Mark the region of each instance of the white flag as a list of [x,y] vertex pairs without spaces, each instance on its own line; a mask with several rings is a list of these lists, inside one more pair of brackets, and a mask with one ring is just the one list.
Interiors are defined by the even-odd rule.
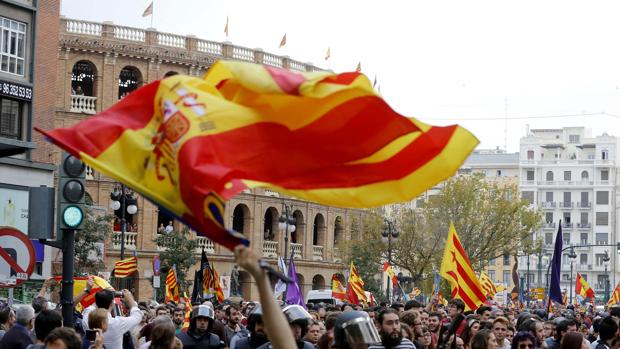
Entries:
[[[274,288],[274,294],[276,299],[277,299],[283,295],[286,290],[287,284],[281,280],[279,278]],[[278,255],[278,267],[279,271],[286,275],[288,275],[286,266],[282,257]]]
[[153,2],[151,2],[151,3],[144,11],[142,15],[142,17],[146,17],[153,14]]

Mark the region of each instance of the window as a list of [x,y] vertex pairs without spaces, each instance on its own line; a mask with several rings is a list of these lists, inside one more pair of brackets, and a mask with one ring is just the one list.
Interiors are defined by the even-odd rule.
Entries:
[[580,137],[579,135],[569,135],[569,143],[574,143],[572,144],[579,143]]
[[571,223],[571,213],[569,212],[565,212],[564,211],[563,216],[564,223],[568,224]]
[[582,264],[583,265],[588,263],[588,261],[587,254],[580,254],[580,264]]
[[548,171],[546,174],[546,180],[549,181],[553,181],[553,173],[552,171]]
[[588,212],[581,212],[580,217],[580,223],[584,224],[588,223]]
[[532,170],[528,170],[526,173],[527,182],[528,181],[533,181],[534,179],[534,173],[536,173]]
[[599,178],[603,181],[608,181],[609,179],[609,171],[607,170],[601,170],[601,178]]
[[569,245],[570,243],[570,233],[563,233],[563,238],[564,242],[563,240],[564,245]]
[[596,225],[599,226],[607,226],[608,224],[608,212],[596,212]]
[[0,137],[15,139],[22,139],[22,122],[20,102],[5,98],[0,98]]
[[552,212],[548,212],[546,213],[545,214],[545,219],[546,223],[553,223],[553,214]]
[[497,177],[501,177],[502,175],[502,171],[501,170],[497,170],[496,174],[497,172]]
[[534,160],[534,151],[532,150],[528,150],[527,153],[527,160]]
[[596,233],[596,243],[597,245],[606,244],[608,243],[608,233]]
[[582,245],[588,244],[588,234],[586,233],[581,233],[580,236],[581,234],[580,239],[580,241]]
[[597,191],[596,194],[596,204],[599,205],[608,205],[609,203],[609,192],[607,191]]
[[601,153],[601,159],[603,160],[607,160],[609,156],[608,153],[608,151],[607,150],[603,150]]
[[506,285],[510,285],[511,283],[511,275],[510,271],[504,271],[503,273],[503,277],[502,282],[506,284]]
[[0,16],[0,71],[20,75],[24,75],[25,63],[25,44],[26,24],[8,19]]
[[605,264],[604,263],[603,259],[605,258],[605,254],[596,254],[595,257],[596,264],[597,266],[601,266]]
[[548,202],[553,202],[553,198],[554,198],[553,192],[546,192],[545,195],[545,201]]
[[493,257],[489,259],[489,265],[490,265],[494,266],[496,263],[496,259],[497,258]]
[[549,233],[545,234],[545,243],[546,245],[550,245],[553,244],[553,234]]
[[582,171],[581,175],[581,179],[584,181],[587,181],[589,179],[589,175],[587,171]]
[[506,254],[504,254],[503,257],[503,265],[505,266],[509,266],[510,264],[510,255]]
[[570,274],[562,274],[562,278],[564,281],[568,281],[570,280],[569,275]]
[[534,202],[534,192],[532,191],[523,191],[522,194],[522,200],[526,201],[530,204],[533,204]]
[[570,207],[571,197],[571,192],[564,192],[563,195],[563,199],[564,207]]
[[566,181],[570,181],[571,179],[572,172],[570,171],[564,171],[564,180]]
[[589,199],[589,193],[587,192],[581,192],[581,206],[584,207],[588,207]]
[[495,271],[493,270],[489,270],[488,273],[489,278],[493,281],[495,282]]

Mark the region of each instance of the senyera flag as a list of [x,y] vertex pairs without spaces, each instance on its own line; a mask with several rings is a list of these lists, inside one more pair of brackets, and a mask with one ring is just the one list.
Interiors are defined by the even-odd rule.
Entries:
[[71,127],[42,132],[57,145],[77,156],[96,170],[125,184],[178,217],[201,234],[229,248],[248,241],[241,235],[224,229],[223,216],[225,201],[245,189],[257,187],[269,188],[297,198],[340,207],[374,207],[396,202],[409,201],[428,188],[452,175],[479,142],[470,132],[456,125],[437,127],[398,114],[374,91],[367,77],[358,72],[336,74],[331,72],[297,72],[244,62],[219,61],[210,68],[204,79],[179,75],[150,83],[129,95],[110,108]]
[[[86,308],[91,305],[95,303],[95,294],[99,291],[103,289],[113,289],[111,285],[104,279],[98,276],[93,275],[86,277],[74,277],[73,290],[74,295],[79,295],[83,293],[86,289],[88,282],[89,278],[93,278],[93,285],[90,290],[75,307],[78,312],[82,312]],[[62,276],[57,276],[52,278],[56,281],[60,283],[62,280]]]

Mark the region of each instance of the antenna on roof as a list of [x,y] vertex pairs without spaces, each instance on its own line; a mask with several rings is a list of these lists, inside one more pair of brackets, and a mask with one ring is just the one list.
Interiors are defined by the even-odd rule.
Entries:
[[507,134],[508,116],[508,100],[506,97],[504,100],[505,107],[504,130],[504,148],[506,151],[507,153]]

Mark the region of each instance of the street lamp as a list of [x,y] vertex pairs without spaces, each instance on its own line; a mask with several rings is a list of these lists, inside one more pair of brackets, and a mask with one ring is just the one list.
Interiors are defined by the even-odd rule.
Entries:
[[137,200],[132,191],[128,189],[128,188],[121,184],[121,185],[116,187],[110,195],[112,201],[111,203],[111,207],[114,211],[121,210],[121,243],[120,260],[124,259],[125,231],[126,233],[126,213],[132,215],[136,213],[138,209],[137,204]]
[[290,211],[291,209],[289,205],[283,204],[284,212],[279,218],[279,222],[278,226],[280,231],[284,231],[284,241],[285,245],[284,256],[284,260],[285,266],[287,261],[288,245],[288,234],[295,232],[296,228],[295,224],[296,222],[294,218],[290,216]]
[[[396,240],[398,236],[398,232],[394,227],[393,223],[387,219],[384,220],[388,228],[382,232],[382,241],[387,242],[388,244],[388,262],[391,266],[392,262],[391,259],[392,253],[392,249],[391,245],[392,239]],[[386,293],[388,301],[392,300],[391,299],[390,288],[390,282],[392,281],[388,276],[387,284]]]
[[572,284],[573,276],[573,262],[577,257],[577,256],[573,248],[571,247],[569,251],[568,257],[571,261],[570,262],[570,282],[569,286],[570,292],[570,304],[574,303],[573,302],[573,288]]
[[610,258],[607,249],[602,259],[605,269],[605,283],[604,287],[605,291],[605,296],[604,300],[605,304],[609,301],[609,294],[610,290],[609,279],[609,275],[607,274],[609,262],[610,262]]

